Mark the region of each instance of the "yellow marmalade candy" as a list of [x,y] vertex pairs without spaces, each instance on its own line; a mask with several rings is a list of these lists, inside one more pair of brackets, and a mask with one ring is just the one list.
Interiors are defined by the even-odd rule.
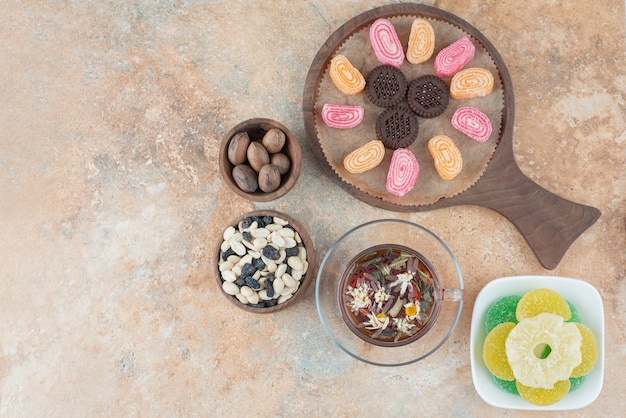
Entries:
[[553,404],[564,398],[570,390],[571,383],[568,379],[556,382],[552,389],[536,388],[526,386],[516,381],[516,387],[521,397],[533,405],[541,406],[545,406]]
[[566,321],[571,318],[571,311],[567,302],[559,293],[549,289],[536,289],[525,294],[519,302],[516,309],[516,317],[518,321],[526,318],[530,318],[544,312],[556,314],[562,317]]
[[483,353],[483,359],[486,366],[491,373],[500,379],[511,381],[516,379],[510,366],[506,355],[505,342],[509,334],[516,324],[512,322],[507,322],[500,324],[493,328],[491,332],[487,336],[484,342]]
[[598,358],[598,346],[596,338],[593,332],[587,327],[579,323],[575,323],[582,337],[581,347],[582,361],[573,371],[571,377],[580,377],[586,375],[592,370],[596,363]]

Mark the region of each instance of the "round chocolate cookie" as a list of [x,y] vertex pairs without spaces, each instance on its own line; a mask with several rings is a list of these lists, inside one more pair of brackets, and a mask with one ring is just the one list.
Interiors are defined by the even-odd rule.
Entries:
[[401,107],[386,109],[377,119],[376,124],[376,133],[378,138],[383,142],[386,147],[394,150],[400,148],[405,148],[411,145],[417,137],[419,125],[418,119],[415,114],[408,109]]
[[435,75],[425,75],[416,79],[410,83],[407,97],[410,108],[419,116],[426,118],[432,118],[441,115],[445,110],[449,101],[449,92],[448,87],[444,80]]
[[396,67],[389,65],[381,65],[374,68],[368,75],[366,79],[366,85],[365,92],[370,102],[379,107],[391,107],[396,105],[404,99],[407,91],[408,83],[404,74]]

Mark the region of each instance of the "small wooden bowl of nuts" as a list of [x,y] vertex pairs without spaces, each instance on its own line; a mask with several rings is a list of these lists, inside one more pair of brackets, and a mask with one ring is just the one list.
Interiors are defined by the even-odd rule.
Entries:
[[212,261],[212,269],[218,286],[223,295],[236,306],[246,311],[256,313],[272,313],[291,306],[304,296],[308,287],[315,279],[317,265],[314,245],[308,234],[299,222],[284,213],[271,210],[260,210],[248,213],[230,222],[224,231]]
[[286,194],[295,184],[300,174],[302,161],[302,154],[297,140],[287,128],[274,120],[262,118],[255,118],[240,123],[231,129],[225,136],[220,148],[219,161],[221,175],[232,190],[239,195],[252,201],[263,202],[274,200]]

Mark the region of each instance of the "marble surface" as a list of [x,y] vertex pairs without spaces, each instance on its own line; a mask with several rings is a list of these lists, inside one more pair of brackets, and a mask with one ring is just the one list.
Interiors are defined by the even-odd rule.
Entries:
[[[3,2],[0,30],[0,417],[65,416],[412,416],[526,416],[530,413],[492,408],[480,399],[472,384],[469,356],[469,333],[473,301],[483,285],[500,276],[539,274],[581,278],[596,286],[604,301],[606,328],[606,367],[603,391],[593,404],[569,416],[613,416],[626,413],[623,378],[626,373],[626,205],[626,96],[624,2],[616,0],[582,1],[424,1],[456,14],[481,30],[500,52],[511,73],[516,96],[514,147],[517,164],[530,179],[564,198],[600,208],[603,216],[570,247],[556,270],[544,270],[516,228],[497,213],[481,207],[458,207],[418,213],[395,213],[372,207],[350,196],[325,176],[313,156],[304,131],[301,103],[306,74],[316,52],[331,33],[352,17],[390,1],[297,1],[259,2],[222,0],[54,1],[11,0]],[[390,217],[418,222],[440,235],[455,252],[465,277],[468,299],[458,327],[442,349],[422,362],[399,368],[372,367],[348,357],[331,342],[318,322],[313,285],[303,300],[286,311],[269,315],[248,315],[223,299],[210,272],[210,255],[228,218],[260,207],[288,212],[307,226],[322,256],[335,239],[350,228],[368,220]],[[234,195],[220,178],[216,156],[222,136],[236,123],[256,116],[278,120],[296,133],[304,154],[303,172],[293,191],[277,201],[255,204]]]

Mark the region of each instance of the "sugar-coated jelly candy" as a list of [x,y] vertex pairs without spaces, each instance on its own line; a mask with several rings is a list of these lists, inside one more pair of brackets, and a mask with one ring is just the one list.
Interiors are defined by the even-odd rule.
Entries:
[[516,311],[516,317],[518,321],[527,318],[531,318],[541,313],[552,313],[561,316],[566,321],[571,318],[571,312],[567,301],[558,293],[549,289],[542,288],[533,290],[525,294],[518,303]]
[[518,302],[522,297],[518,295],[508,295],[510,296],[505,296],[497,300],[490,305],[486,312],[485,319],[485,330],[487,334],[497,325],[506,322],[518,323],[515,313]]
[[582,340],[580,348],[582,357],[580,364],[572,371],[571,377],[580,377],[586,375],[592,370],[596,363],[598,358],[598,344],[594,333],[589,328],[582,324],[576,323],[578,330],[582,336]]
[[541,406],[546,406],[551,405],[559,401],[565,397],[569,391],[571,383],[569,379],[562,380],[555,383],[553,388],[550,389],[529,387],[522,384],[518,381],[516,382],[517,390],[522,398],[534,405]]
[[495,376],[501,379],[510,381],[516,379],[511,368],[506,354],[505,343],[511,331],[517,325],[511,322],[507,322],[498,325],[489,333],[485,339],[483,350],[483,361],[490,372]]

